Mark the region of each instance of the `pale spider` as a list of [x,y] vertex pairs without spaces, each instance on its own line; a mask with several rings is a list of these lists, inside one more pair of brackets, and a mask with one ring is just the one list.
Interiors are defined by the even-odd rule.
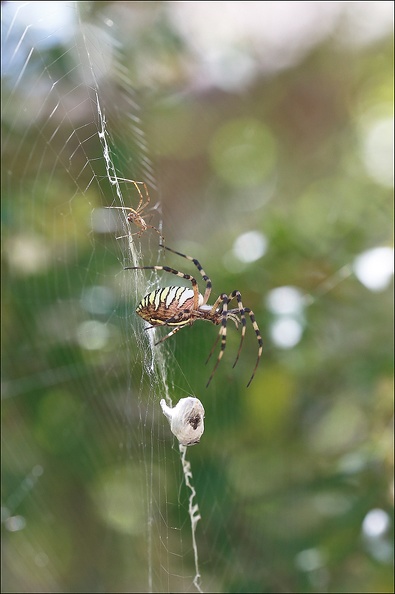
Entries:
[[[224,293],[219,296],[213,305],[207,304],[213,287],[211,281],[202,268],[198,260],[163,245],[168,250],[194,263],[206,284],[204,296],[199,293],[198,283],[194,277],[169,267],[156,265],[152,266],[126,267],[125,270],[162,270],[173,274],[190,281],[192,285],[192,289],[180,286],[169,286],[157,289],[144,297],[137,307],[136,313],[151,324],[148,329],[158,326],[167,326],[175,328],[155,344],[159,344],[186,326],[194,324],[198,320],[206,320],[221,326],[219,333],[206,361],[206,364],[211,357],[219,339],[221,336],[221,348],[213,370],[206,385],[209,385],[226,348],[227,323],[230,318],[237,327],[240,322],[242,327],[240,344],[233,367],[235,366],[239,358],[246,330],[246,312],[249,317],[255,332],[258,343],[258,355],[254,369],[247,386],[249,386],[254,376],[261,357],[263,347],[261,334],[253,312],[250,308],[243,306],[240,292],[236,289],[228,295]],[[228,305],[233,299],[237,300],[237,308],[228,310]]]
[[[150,228],[155,230],[158,234],[160,238],[160,245],[163,246],[164,242],[164,238],[158,229],[154,226],[146,223],[142,215],[143,212],[150,202],[150,198],[147,186],[145,182],[132,180],[123,178],[115,178],[119,181],[124,181],[133,183],[137,190],[139,195],[139,203],[136,210],[131,207],[123,206],[110,206],[104,207],[110,209],[117,209],[130,211],[126,219],[140,228],[140,231],[139,231],[130,235],[136,235],[139,239],[142,234]],[[143,196],[138,184],[144,185],[145,199]],[[125,238],[129,236],[121,236]],[[117,238],[121,240],[121,237]]]

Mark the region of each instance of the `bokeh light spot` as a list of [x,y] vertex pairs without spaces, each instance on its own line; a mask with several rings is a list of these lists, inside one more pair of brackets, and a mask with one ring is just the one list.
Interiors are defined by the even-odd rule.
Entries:
[[266,253],[267,247],[267,239],[263,234],[257,231],[250,231],[239,236],[235,241],[233,247],[233,255],[240,261],[246,263],[255,261],[262,257]]
[[354,260],[353,267],[354,272],[360,282],[372,291],[382,291],[388,286],[394,273],[394,252],[393,248],[387,247],[377,247],[362,253]]
[[384,186],[392,188],[394,184],[393,168],[394,158],[394,122],[393,118],[383,118],[373,122],[366,131],[362,146],[362,156],[365,168],[369,176],[378,183]]
[[17,532],[24,529],[26,525],[26,521],[24,517],[19,515],[15,515],[17,516],[10,516],[5,522],[6,529],[11,532]]
[[303,326],[298,320],[288,317],[280,317],[271,324],[270,331],[271,337],[276,346],[283,349],[289,349],[294,347],[301,339],[303,331]]
[[382,536],[389,528],[390,522],[388,515],[384,510],[380,509],[373,509],[368,512],[363,521],[362,526],[362,530],[365,536],[369,538],[377,538]]
[[94,320],[91,320],[81,323],[78,329],[78,343],[84,348],[88,350],[98,350],[103,348],[107,343],[109,336],[109,331],[107,325]]
[[324,564],[324,560],[322,554],[319,550],[315,548],[311,548],[302,551],[296,555],[295,561],[295,565],[300,569],[307,572],[315,570],[323,566]]
[[271,290],[267,296],[266,303],[269,310],[273,313],[279,315],[293,315],[298,314],[303,310],[304,304],[304,299],[299,289],[291,286],[283,286]]

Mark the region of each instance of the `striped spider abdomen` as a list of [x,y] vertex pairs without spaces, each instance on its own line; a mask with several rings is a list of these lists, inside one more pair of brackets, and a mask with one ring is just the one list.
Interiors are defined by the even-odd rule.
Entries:
[[[199,317],[198,312],[194,310],[194,304],[195,294],[193,290],[189,288],[177,286],[167,286],[169,287],[160,288],[146,295],[139,304],[136,309],[137,314],[153,326],[167,325],[170,326],[184,326],[192,323]],[[198,292],[198,308],[203,302],[203,296]]]
[[[206,284],[204,295],[199,292],[197,281],[193,276],[169,267],[156,265],[150,266],[125,267],[129,270],[152,270],[168,272],[191,282],[192,288],[176,286],[169,286],[157,289],[147,294],[138,305],[135,313],[151,324],[147,329],[159,326],[169,326],[173,329],[155,344],[160,343],[172,336],[184,327],[191,325],[198,320],[205,320],[221,326],[215,342],[206,362],[210,359],[216,345],[220,340],[220,350],[213,370],[207,383],[209,385],[226,348],[227,325],[229,318],[234,323],[237,329],[241,324],[241,335],[238,352],[233,367],[237,364],[242,347],[246,330],[246,315],[250,319],[258,344],[258,353],[254,369],[247,385],[247,388],[253,379],[262,354],[263,346],[261,334],[253,312],[250,308],[243,305],[240,291],[234,289],[230,294],[223,293],[219,295],[213,305],[207,304],[212,290],[212,283],[197,259],[181,253],[166,246],[162,246],[167,250],[193,262]],[[235,299],[237,303],[237,308],[228,309],[228,304]]]

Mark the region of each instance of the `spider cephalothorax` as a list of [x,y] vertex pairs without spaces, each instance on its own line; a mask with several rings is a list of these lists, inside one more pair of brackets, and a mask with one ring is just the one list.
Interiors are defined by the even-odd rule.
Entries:
[[[160,288],[146,295],[139,304],[135,312],[151,324],[150,328],[157,326],[165,326],[172,327],[171,331],[156,344],[162,342],[186,326],[191,325],[198,320],[207,320],[216,325],[221,325],[217,338],[206,362],[209,360],[220,337],[221,341],[220,351],[215,365],[207,384],[208,386],[223,355],[226,345],[227,320],[231,319],[237,327],[241,322],[242,330],[238,352],[233,367],[237,363],[242,347],[246,329],[246,314],[248,315],[254,329],[258,343],[258,355],[254,369],[247,386],[249,386],[255,374],[262,352],[262,338],[252,310],[243,306],[240,292],[236,289],[229,294],[222,293],[212,306],[207,303],[211,293],[212,287],[211,281],[204,271],[198,260],[167,247],[162,247],[194,263],[206,284],[205,295],[199,293],[197,281],[194,277],[166,266],[155,266],[127,267],[128,270],[146,269],[153,270],[162,270],[173,274],[190,281],[193,289],[187,287],[171,286]],[[239,307],[228,310],[228,304],[235,298]]]

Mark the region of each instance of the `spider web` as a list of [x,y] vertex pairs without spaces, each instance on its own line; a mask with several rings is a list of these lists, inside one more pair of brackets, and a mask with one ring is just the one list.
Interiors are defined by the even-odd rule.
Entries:
[[[150,378],[152,395],[160,393],[165,396],[168,404],[173,405],[169,392],[166,369],[166,362],[170,357],[170,352],[164,358],[163,351],[154,349],[154,332],[148,332],[150,351],[144,359],[144,365],[146,373]],[[187,448],[179,443],[180,456],[185,484],[190,491],[188,502],[188,508],[191,524],[191,534],[196,574],[193,579],[193,583],[198,591],[202,591],[200,585],[200,575],[198,561],[198,553],[196,541],[196,525],[200,519],[199,508],[195,500],[196,492],[193,483],[193,477],[190,463],[187,459]],[[96,97],[101,128],[99,132],[99,137],[102,145],[108,179],[116,186],[116,191],[122,207],[126,207],[117,179],[117,174],[111,157],[111,153],[107,139],[108,134],[104,117],[100,106],[99,97]],[[147,498],[149,502],[148,515],[148,557],[149,561],[148,588],[152,592],[153,584],[151,551],[152,547],[152,535],[151,528],[154,516],[153,508],[152,486],[150,486],[147,493]],[[135,251],[133,237],[137,232],[128,232],[128,242],[135,266],[140,265]],[[142,131],[135,122],[134,130],[140,137],[139,147],[145,152],[147,148],[143,140]],[[144,349],[139,333],[135,330],[134,334],[139,350]],[[134,284],[141,294],[143,281],[139,283]],[[145,169],[150,164],[146,157],[144,161]],[[152,170],[150,166],[150,177],[152,181]]]
[[[179,444],[179,461],[183,476],[174,468],[175,479],[179,485],[176,505],[186,509],[190,519],[190,534],[186,537],[185,518],[174,529],[160,507],[171,505],[164,476],[176,459],[167,457],[164,436],[170,430],[160,411],[159,400],[163,397],[172,405],[166,369],[173,356],[167,347],[154,348],[155,333],[145,331],[135,320],[131,304],[138,302],[147,290],[145,276],[137,273],[121,279],[123,264],[141,265],[159,254],[152,237],[135,238],[136,228],[127,223],[127,212],[106,210],[99,205],[136,206],[139,198],[132,183],[125,182],[124,177],[145,181],[156,201],[150,203],[151,212],[160,215],[155,176],[140,116],[141,106],[117,43],[114,23],[100,22],[100,30],[83,22],[84,5],[41,6],[36,16],[30,2],[5,10],[6,73],[10,79],[4,103],[5,119],[15,128],[19,127],[19,118],[28,105],[30,121],[8,167],[8,184],[11,193],[20,192],[22,206],[30,224],[9,239],[15,249],[20,238],[21,263],[15,255],[15,263],[25,275],[50,266],[48,253],[41,262],[37,231],[32,224],[36,212],[34,202],[41,201],[45,210],[37,209],[43,225],[53,225],[59,234],[55,243],[65,243],[70,255],[57,254],[58,266],[66,270],[66,287],[46,284],[47,295],[54,291],[62,305],[58,311],[38,311],[42,334],[29,346],[40,350],[49,333],[51,342],[62,339],[66,344],[76,340],[89,352],[94,352],[108,344],[124,352],[131,370],[140,367],[139,379],[125,378],[117,370],[116,360],[123,357],[118,352],[108,368],[104,359],[92,365],[102,375],[99,383],[92,377],[81,379],[87,372],[70,359],[65,365],[7,382],[6,397],[17,399],[30,394],[33,385],[72,385],[72,376],[85,385],[81,408],[85,412],[92,406],[97,423],[110,423],[110,431],[119,432],[117,460],[119,464],[92,496],[108,524],[130,538],[145,532],[146,559],[135,576],[122,587],[130,591],[178,591],[201,590],[195,530],[200,518],[191,466],[187,458],[187,448]],[[40,543],[40,538],[31,538],[36,585],[27,589],[73,589],[62,583],[56,557]],[[19,531],[16,511],[31,491],[40,494],[40,477],[48,472],[45,462],[35,464],[19,486],[6,498],[9,530]],[[68,49],[49,63],[46,51],[52,44],[54,53],[63,41],[62,30],[53,30],[47,24],[41,31],[42,19],[61,9],[68,22]],[[185,567],[180,575],[172,567],[172,556],[183,558],[185,548],[192,551],[194,576]],[[118,128],[113,137],[106,121],[105,106],[111,99],[110,83],[120,87],[116,103],[109,111]],[[76,224],[83,222],[91,251],[84,266],[80,264],[78,254],[81,229]],[[20,156],[29,135],[35,137],[31,150],[31,161],[20,167]],[[114,260],[112,271],[102,278],[103,247]],[[76,300],[82,303],[88,318],[84,323],[75,312]],[[124,303],[124,313],[118,306],[110,316],[116,294]],[[117,315],[125,335],[121,342],[114,319]],[[22,449],[20,467],[27,467],[29,458]],[[111,53],[111,81],[104,79],[110,65],[106,61]],[[78,283],[70,277],[74,261]],[[4,145],[9,151],[10,137],[5,133]],[[43,188],[40,184],[45,170],[47,179]],[[172,542],[169,532],[181,535]],[[71,89],[65,94],[64,79]],[[152,276],[150,289],[158,283]],[[56,328],[55,318],[64,319]],[[93,464],[101,464],[97,454]],[[32,198],[26,206],[26,193]],[[181,495],[183,482],[187,491]],[[105,422],[102,414],[111,416]],[[105,405],[97,404],[104,397]]]
[[[391,327],[389,320],[392,242],[388,151],[381,134],[391,112],[385,88],[390,35],[387,3],[109,3],[17,2],[2,4],[3,62],[3,359],[3,591],[274,591],[283,592],[348,591],[371,584],[371,591],[385,590],[390,579],[392,514],[391,470]],[[172,283],[164,273],[122,270],[125,266],[168,265],[196,276],[193,265],[161,250],[157,231],[149,229],[138,237],[139,227],[127,221],[128,212],[105,207],[137,207],[140,198],[135,186],[124,179],[146,182],[151,200],[142,217],[160,230],[169,246],[199,259],[214,285],[211,304],[222,291],[241,290],[244,306],[253,308],[264,339],[264,356],[252,385],[244,389],[256,359],[257,345],[250,322],[238,365],[232,369],[241,334],[229,328],[225,353],[207,392],[203,391],[218,352],[203,366],[218,330],[207,324],[197,324],[155,347],[161,331],[147,330],[134,309],[147,292]],[[179,447],[158,404],[163,397],[169,404],[188,394],[201,398],[206,411],[206,432],[194,448]],[[259,156],[247,148],[256,144]]]

